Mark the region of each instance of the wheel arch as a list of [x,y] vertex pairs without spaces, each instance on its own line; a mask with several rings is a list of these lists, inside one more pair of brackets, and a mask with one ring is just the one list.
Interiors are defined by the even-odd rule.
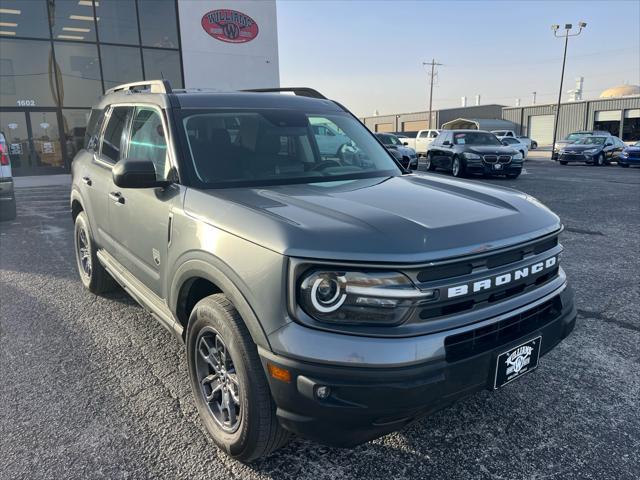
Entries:
[[268,340],[255,312],[243,291],[237,285],[241,282],[231,280],[232,274],[225,272],[226,268],[217,265],[218,260],[207,254],[208,259],[192,258],[185,260],[175,271],[169,292],[169,305],[173,314],[183,328],[182,337],[185,338],[187,326],[190,314],[197,301],[214,293],[223,293],[236,308],[256,344],[270,350]]
[[72,218],[74,222],[80,212],[85,211],[84,204],[80,194],[76,189],[72,189],[70,199],[70,203]]

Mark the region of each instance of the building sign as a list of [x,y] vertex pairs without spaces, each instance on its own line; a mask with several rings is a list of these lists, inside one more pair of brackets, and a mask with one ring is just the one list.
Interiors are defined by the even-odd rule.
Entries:
[[55,148],[53,142],[43,142],[42,147],[42,153],[45,154],[54,154],[55,152]]
[[245,43],[250,41],[257,37],[259,29],[257,24],[252,18],[245,14],[234,10],[224,9],[219,9],[208,12],[202,17],[201,24],[203,29],[212,37],[218,40],[229,43]]

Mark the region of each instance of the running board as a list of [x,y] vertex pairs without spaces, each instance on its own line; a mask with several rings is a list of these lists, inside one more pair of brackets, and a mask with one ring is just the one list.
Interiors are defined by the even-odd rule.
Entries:
[[163,300],[154,293],[134,276],[111,255],[105,249],[99,249],[96,253],[99,261],[107,271],[122,287],[130,296],[156,319],[163,327],[183,341],[183,328],[179,323],[175,321],[171,312]]

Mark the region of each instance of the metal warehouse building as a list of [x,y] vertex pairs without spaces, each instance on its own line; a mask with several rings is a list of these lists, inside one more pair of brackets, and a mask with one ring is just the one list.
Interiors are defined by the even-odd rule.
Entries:
[[482,119],[501,119],[502,115],[503,105],[493,104],[434,110],[432,113],[431,123],[428,118],[430,112],[426,111],[378,116],[374,116],[362,118],[362,120],[371,131],[378,132],[414,132],[420,130],[432,128],[440,128],[443,124],[459,118]]
[[[557,138],[563,138],[571,132],[582,130],[605,130],[627,142],[640,140],[640,96],[633,96],[564,103],[560,107]],[[539,145],[548,145],[552,144],[553,134],[554,118],[557,105],[553,104],[546,105],[535,105],[522,107],[504,108],[502,114],[502,118],[510,121],[517,125],[516,132],[536,140]]]

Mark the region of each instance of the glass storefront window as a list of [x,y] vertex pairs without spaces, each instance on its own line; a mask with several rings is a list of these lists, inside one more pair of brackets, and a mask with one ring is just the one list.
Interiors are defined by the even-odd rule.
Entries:
[[20,168],[29,164],[30,154],[31,153],[25,112],[12,112],[0,111],[0,131],[4,134],[8,149],[10,160],[13,168]]
[[34,151],[34,164],[38,166],[55,167],[64,167],[64,161],[61,146],[61,141],[56,111],[49,112],[30,112],[33,145]]
[[0,4],[3,10],[0,14],[0,20],[2,24],[0,27],[0,38],[16,36],[39,38],[49,38],[49,30],[47,8],[46,1],[3,0]]
[[0,105],[8,107],[22,107],[55,106],[55,83],[52,66],[50,59],[51,50],[49,41],[8,39],[2,38],[0,48]]
[[69,164],[78,151],[82,149],[84,145],[85,135],[91,109],[62,109],[64,138],[66,149],[67,160]]
[[99,63],[98,58],[97,45],[81,44],[55,42],[55,50],[56,60],[60,69],[60,94],[62,106],[81,107],[89,107],[96,103],[102,92]]
[[173,88],[183,88],[180,61],[180,56],[178,51],[143,49],[144,64],[146,80],[159,79],[163,78],[169,80]]
[[96,41],[93,7],[91,1],[65,0],[55,0],[50,3],[52,26],[53,40],[88,41]]
[[176,4],[175,0],[138,0],[140,23],[140,27],[142,42],[143,46],[174,48],[178,48],[178,35],[176,15]]
[[114,1],[97,2],[96,6],[97,16],[99,17],[98,28],[99,38],[100,42],[139,45],[139,40],[135,0],[120,0]]
[[102,62],[104,86],[105,90],[121,84],[143,80],[142,67],[140,53],[140,49],[136,47],[126,47],[101,45],[100,50]]

